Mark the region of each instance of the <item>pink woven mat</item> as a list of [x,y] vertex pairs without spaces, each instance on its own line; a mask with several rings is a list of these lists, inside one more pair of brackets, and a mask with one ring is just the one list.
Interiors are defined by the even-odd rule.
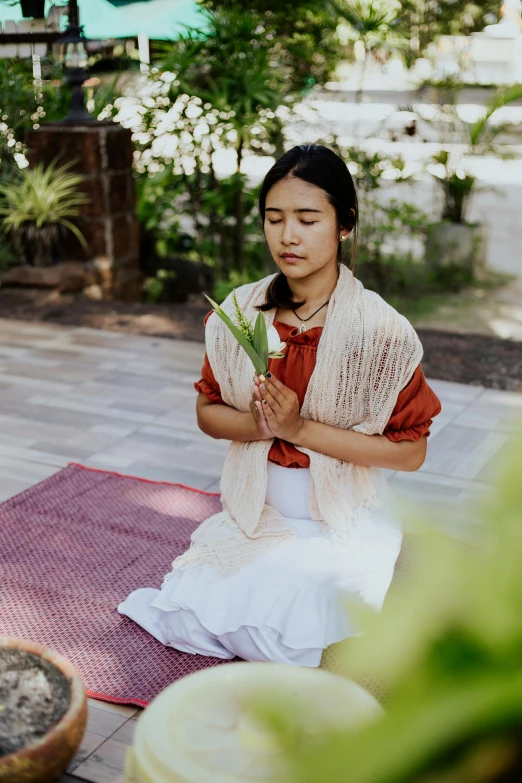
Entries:
[[107,701],[144,706],[173,681],[192,672],[226,662],[218,659],[186,654],[165,647],[129,619],[118,614],[115,607],[133,590],[139,587],[159,587],[174,558],[187,548],[191,534],[201,521],[221,509],[219,495],[176,484],[159,483],[73,465],[0,505],[0,635],[10,635],[46,645],[66,656],[77,668],[90,695]]

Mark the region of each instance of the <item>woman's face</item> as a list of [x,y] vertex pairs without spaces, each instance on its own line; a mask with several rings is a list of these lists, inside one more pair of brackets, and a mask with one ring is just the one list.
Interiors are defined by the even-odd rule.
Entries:
[[350,231],[342,231],[337,225],[336,213],[323,190],[298,178],[287,176],[274,185],[267,194],[265,210],[264,229],[269,248],[276,264],[287,277],[294,279],[305,278],[330,264],[336,263],[338,244],[341,234],[348,235]]

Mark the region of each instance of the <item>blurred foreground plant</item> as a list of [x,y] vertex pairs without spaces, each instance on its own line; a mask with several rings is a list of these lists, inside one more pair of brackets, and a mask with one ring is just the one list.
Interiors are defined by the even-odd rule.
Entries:
[[289,729],[291,717],[285,722],[284,705],[279,705],[273,721],[294,769],[284,783],[419,783],[512,783],[522,779],[522,626],[519,615],[522,602],[522,486],[519,475],[522,463],[519,446],[505,462],[502,482],[496,494],[476,509],[484,524],[476,546],[463,545],[437,534],[427,535],[414,580],[398,588],[389,597],[381,615],[366,617],[366,633],[362,638],[347,641],[339,662],[343,674],[358,680],[386,682],[389,694],[383,718],[355,732],[332,734],[319,744],[302,746]]

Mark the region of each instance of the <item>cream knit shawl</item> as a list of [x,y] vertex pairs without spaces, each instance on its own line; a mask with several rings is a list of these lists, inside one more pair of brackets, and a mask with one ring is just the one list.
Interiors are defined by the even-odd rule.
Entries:
[[[370,435],[383,432],[401,391],[411,377],[422,356],[422,346],[412,326],[377,294],[366,290],[345,265],[340,265],[338,282],[330,300],[326,321],[317,350],[316,366],[309,382],[301,411],[305,418]],[[277,510],[265,503],[267,480],[267,457],[274,439],[245,442],[231,442],[224,465],[220,484],[222,511],[205,520],[192,535],[190,549],[172,563],[173,571],[186,566],[210,564],[223,576],[231,574],[281,542],[295,537],[295,532]],[[330,457],[297,445],[310,459],[310,513],[339,540],[348,540],[351,524],[379,505],[379,494],[370,468]],[[250,359],[218,316],[212,313],[206,325],[206,347],[210,363],[225,403],[243,412],[249,412],[254,370]],[[255,305],[264,303],[266,291],[275,274],[241,287],[236,292],[239,305],[249,318],[258,316]],[[229,316],[234,317],[230,294],[221,306]],[[275,313],[273,309],[265,313],[267,328],[273,324]],[[277,360],[272,360],[271,369],[277,377]]]

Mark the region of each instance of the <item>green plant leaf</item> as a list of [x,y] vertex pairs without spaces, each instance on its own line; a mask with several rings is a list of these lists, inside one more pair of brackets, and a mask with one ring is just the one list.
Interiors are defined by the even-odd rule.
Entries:
[[204,294],[213,307],[215,313],[228,327],[234,336],[247,353],[253,364],[255,369],[258,374],[266,374],[267,370],[267,364],[262,359],[249,341],[217,303],[214,302],[208,295]]
[[56,159],[46,167],[41,163],[32,168],[19,171],[15,180],[0,186],[0,216],[4,216],[1,224],[4,232],[16,232],[28,224],[33,224],[38,229],[45,225],[62,225],[75,235],[83,246],[88,246],[80,229],[70,220],[80,215],[80,207],[91,200],[79,188],[84,181],[84,176],[68,171],[75,162],[71,161],[58,168]]
[[522,97],[522,85],[518,84],[514,84],[506,88],[499,89],[488,106],[484,116],[475,122],[471,127],[469,133],[471,147],[477,145],[490,119],[497,110]]
[[70,230],[77,238],[84,249],[88,249],[88,244],[82,232],[78,228],[78,227],[71,222],[62,217],[61,224]]
[[258,314],[255,324],[254,331],[254,348],[265,365],[268,366],[268,341],[266,323],[262,312],[260,311]]
[[449,152],[446,150],[441,150],[432,156],[432,160],[436,163],[446,166],[448,162],[449,158]]

